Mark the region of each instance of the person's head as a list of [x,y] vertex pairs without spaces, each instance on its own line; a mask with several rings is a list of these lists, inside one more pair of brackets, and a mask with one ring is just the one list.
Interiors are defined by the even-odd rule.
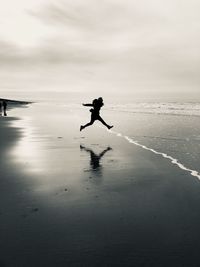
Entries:
[[96,99],[94,99],[92,103],[93,103],[93,105],[97,103],[98,100]]
[[103,102],[103,98],[101,97],[99,97],[98,100],[99,102]]

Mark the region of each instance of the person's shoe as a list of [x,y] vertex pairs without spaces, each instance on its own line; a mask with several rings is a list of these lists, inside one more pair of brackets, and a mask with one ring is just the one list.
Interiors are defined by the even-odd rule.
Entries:
[[113,128],[113,126],[108,126],[108,130],[109,129]]
[[81,125],[80,127],[80,131],[82,131],[84,127]]

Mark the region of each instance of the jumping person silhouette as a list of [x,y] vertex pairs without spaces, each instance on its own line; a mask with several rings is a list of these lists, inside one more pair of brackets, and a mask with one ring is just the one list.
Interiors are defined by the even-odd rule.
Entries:
[[94,99],[92,103],[93,104],[81,104],[84,106],[94,107],[91,109],[90,108],[91,116],[91,121],[88,123],[84,125],[81,125],[80,127],[80,131],[81,131],[85,128],[92,125],[95,121],[96,120],[98,120],[109,129],[111,129],[113,126],[108,125],[101,117],[99,113],[100,113],[100,110],[103,105],[104,105],[102,97],[97,98],[99,99]]

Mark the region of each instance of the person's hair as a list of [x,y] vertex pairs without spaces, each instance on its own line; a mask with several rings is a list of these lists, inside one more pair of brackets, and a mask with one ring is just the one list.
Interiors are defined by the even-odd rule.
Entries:
[[94,104],[97,103],[97,99],[94,99],[92,103]]
[[103,102],[103,98],[101,97],[99,97],[98,100],[102,102]]

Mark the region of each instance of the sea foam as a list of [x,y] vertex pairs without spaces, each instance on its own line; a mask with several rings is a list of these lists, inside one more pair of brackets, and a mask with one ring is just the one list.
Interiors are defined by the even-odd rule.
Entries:
[[174,158],[171,156],[165,153],[160,152],[154,149],[148,147],[144,145],[139,143],[138,141],[134,140],[128,136],[114,131],[112,130],[107,130],[111,133],[114,134],[119,137],[121,137],[125,139],[130,143],[140,147],[153,153],[157,155],[159,155],[163,157],[164,158],[169,159],[171,163],[177,166],[181,169],[185,171],[190,173],[192,176],[197,177],[200,181],[200,173],[198,171],[194,170],[191,169],[185,166],[180,161],[179,163],[178,159]]

